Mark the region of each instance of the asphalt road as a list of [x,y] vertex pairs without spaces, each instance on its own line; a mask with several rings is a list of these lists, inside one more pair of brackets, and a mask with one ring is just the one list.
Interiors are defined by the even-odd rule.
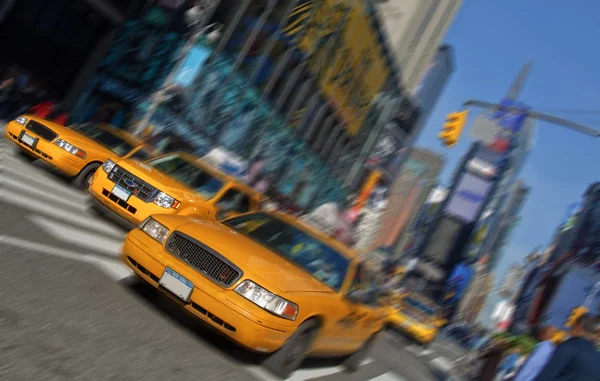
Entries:
[[[87,209],[87,195],[73,188],[67,180],[50,172],[42,163],[28,163],[16,155],[10,146],[0,137],[0,317],[0,379],[21,380],[171,380],[223,380],[272,381],[276,380],[260,366],[261,357],[246,352],[174,307],[172,302],[151,292],[144,286],[132,281],[131,272],[117,260],[125,231],[106,218],[97,216]],[[338,360],[309,360],[289,380],[336,381],[401,381],[444,380],[452,373],[452,357],[442,353],[442,347],[435,343],[431,350],[425,350],[409,343],[400,336],[386,333],[375,347],[371,356],[355,374],[346,373]]]

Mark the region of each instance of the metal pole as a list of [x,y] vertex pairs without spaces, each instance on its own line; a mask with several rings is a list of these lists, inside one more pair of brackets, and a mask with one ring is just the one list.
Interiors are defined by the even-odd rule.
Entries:
[[193,32],[186,42],[184,46],[180,51],[175,65],[157,92],[152,97],[152,103],[142,119],[133,130],[133,134],[138,135],[145,131],[157,109],[165,97],[166,91],[175,78],[188,55],[190,51],[195,45],[200,37],[204,34],[204,29],[216,10],[222,0],[204,0],[197,6],[202,8],[202,12]]

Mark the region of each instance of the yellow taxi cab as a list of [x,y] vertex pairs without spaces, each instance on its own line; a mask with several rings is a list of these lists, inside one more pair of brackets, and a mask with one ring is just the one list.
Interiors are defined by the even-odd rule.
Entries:
[[108,160],[98,169],[92,178],[88,190],[94,201],[92,206],[101,212],[108,210],[126,221],[128,225],[136,226],[152,214],[178,214],[193,215],[209,219],[220,219],[260,209],[262,195],[243,183],[211,166],[198,158],[186,153],[171,153],[146,161],[132,159]]
[[431,343],[435,338],[440,328],[445,324],[445,320],[441,316],[441,310],[438,305],[433,302],[429,299],[417,293],[409,293],[404,295],[394,309],[393,313],[388,316],[387,324],[391,328],[399,331],[414,339],[420,343],[426,345]]
[[81,188],[87,188],[90,179],[96,170],[110,157],[132,157],[148,159],[154,155],[154,150],[150,147],[144,145],[142,141],[122,130],[109,125],[90,123],[68,127],[40,118],[27,114],[10,121],[6,127],[6,135],[18,148],[23,157],[31,161],[42,160],[56,169],[64,175],[74,178],[75,185]]
[[351,250],[319,233],[296,223],[294,219],[282,214],[261,211],[241,215],[220,222],[180,215],[153,215],[128,234],[122,250],[122,259],[144,282],[157,289],[190,313],[245,348],[268,355],[264,365],[273,373],[282,378],[288,377],[308,355],[331,356],[347,355],[343,365],[355,371],[367,355],[383,325],[385,316],[377,301],[377,289],[372,275]]

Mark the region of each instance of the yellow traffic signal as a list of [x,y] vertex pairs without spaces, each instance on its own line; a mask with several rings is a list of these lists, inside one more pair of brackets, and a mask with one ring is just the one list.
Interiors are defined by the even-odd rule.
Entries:
[[572,309],[568,319],[565,325],[567,327],[572,327],[579,318],[580,317],[584,314],[588,312],[588,309],[582,306],[579,306]]
[[458,141],[467,122],[468,118],[468,110],[460,112],[455,112],[451,113],[446,117],[446,121],[443,125],[442,132],[439,133],[438,138],[442,140],[442,144],[449,148],[454,146]]

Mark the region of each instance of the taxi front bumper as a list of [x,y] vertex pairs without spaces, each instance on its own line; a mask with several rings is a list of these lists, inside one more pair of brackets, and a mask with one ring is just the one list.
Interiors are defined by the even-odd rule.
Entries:
[[133,225],[137,226],[148,217],[155,214],[176,214],[178,210],[171,208],[164,208],[152,202],[145,202],[133,195],[125,200],[118,197],[113,191],[115,187],[115,183],[108,178],[108,174],[99,168],[94,175],[89,186],[88,191],[95,200],[107,209]]
[[[73,177],[80,173],[86,164],[86,161],[75,156],[67,152],[52,142],[43,139],[31,131],[24,129],[26,128],[15,121],[12,121],[7,124],[5,133],[9,141],[11,142],[21,150],[32,156],[49,164],[61,173],[69,177]],[[38,141],[32,146],[26,144],[22,139],[24,133],[33,137]]]
[[[124,244],[122,252],[122,260],[129,267],[144,281],[167,296],[181,307],[219,332],[244,347],[255,352],[270,353],[280,348],[293,332],[295,328],[294,322],[278,324],[258,316],[250,309],[260,309],[255,306],[231,289],[225,289],[204,278],[200,273],[177,259],[165,251],[162,246],[140,230],[136,229],[130,232]],[[158,284],[167,267],[171,269],[194,284],[193,290],[189,302],[185,302]],[[244,304],[251,308],[243,308]]]

